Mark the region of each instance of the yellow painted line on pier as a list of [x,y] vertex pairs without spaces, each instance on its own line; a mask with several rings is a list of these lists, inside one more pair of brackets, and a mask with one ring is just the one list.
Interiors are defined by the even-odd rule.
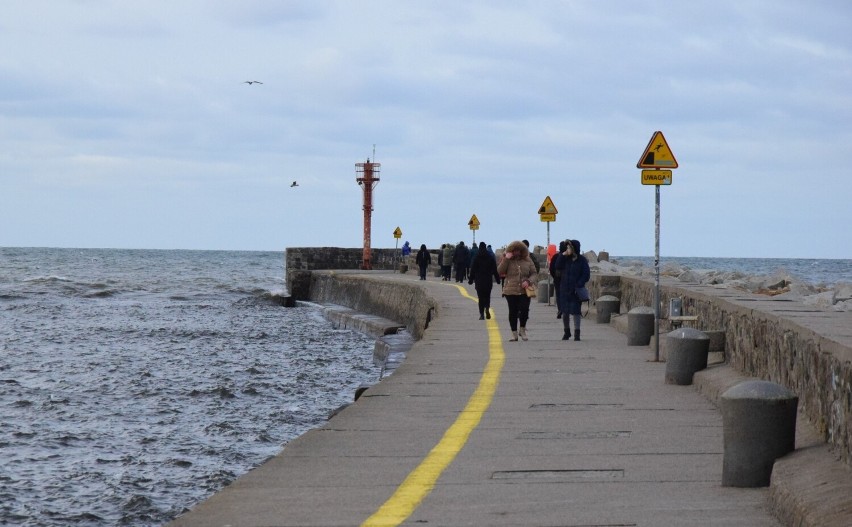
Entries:
[[[477,387],[459,416],[447,430],[439,442],[416,468],[410,473],[393,494],[377,511],[361,524],[363,527],[396,526],[405,521],[428,495],[445,469],[449,466],[464,446],[473,430],[477,427],[483,415],[490,405],[497,388],[505,359],[501,336],[495,318],[486,319],[489,342],[489,360],[481,377]],[[456,285],[462,295],[472,300],[477,300],[466,291],[464,287]]]

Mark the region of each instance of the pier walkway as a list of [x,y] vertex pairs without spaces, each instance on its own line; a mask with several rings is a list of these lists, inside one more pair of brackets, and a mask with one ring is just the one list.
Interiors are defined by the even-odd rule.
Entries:
[[399,368],[324,425],[290,442],[281,453],[171,523],[176,526],[345,526],[368,525],[499,526],[781,526],[768,507],[768,489],[722,488],[723,431],[721,413],[696,387],[664,384],[665,363],[654,362],[650,347],[628,347],[626,336],[610,325],[596,324],[593,315],[583,320],[582,341],[561,341],[562,325],[552,306],[532,300],[528,341],[510,342],[506,303],[495,286],[492,297],[493,319],[479,321],[473,287],[433,279],[417,282],[417,276],[386,273],[381,280],[408,280],[426,288],[439,307],[421,341],[416,342]]

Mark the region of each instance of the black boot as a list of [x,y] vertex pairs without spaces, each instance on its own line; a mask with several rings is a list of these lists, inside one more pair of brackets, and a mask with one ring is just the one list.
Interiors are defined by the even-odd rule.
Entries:
[[565,328],[562,340],[569,340],[571,336],[571,334],[570,329]]
[[575,329],[574,340],[576,341],[580,341],[580,329]]

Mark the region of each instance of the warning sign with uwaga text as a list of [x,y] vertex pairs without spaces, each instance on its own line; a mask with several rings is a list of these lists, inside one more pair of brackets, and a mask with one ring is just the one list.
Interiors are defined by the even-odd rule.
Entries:
[[661,131],[656,131],[637,164],[637,168],[666,168],[673,169],[679,166]]
[[641,175],[641,181],[643,185],[671,185],[672,181],[672,170],[642,170]]

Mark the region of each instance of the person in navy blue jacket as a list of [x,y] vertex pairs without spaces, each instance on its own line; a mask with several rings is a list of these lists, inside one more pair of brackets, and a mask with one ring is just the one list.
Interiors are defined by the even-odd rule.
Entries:
[[578,288],[585,287],[590,277],[590,268],[587,260],[580,252],[580,242],[576,240],[567,240],[566,250],[559,255],[555,267],[556,272],[560,274],[559,302],[563,313],[562,317],[564,332],[562,340],[569,340],[572,334],[570,328],[571,321],[573,318],[574,330],[574,341],[580,341],[581,309],[581,301],[577,293]]

